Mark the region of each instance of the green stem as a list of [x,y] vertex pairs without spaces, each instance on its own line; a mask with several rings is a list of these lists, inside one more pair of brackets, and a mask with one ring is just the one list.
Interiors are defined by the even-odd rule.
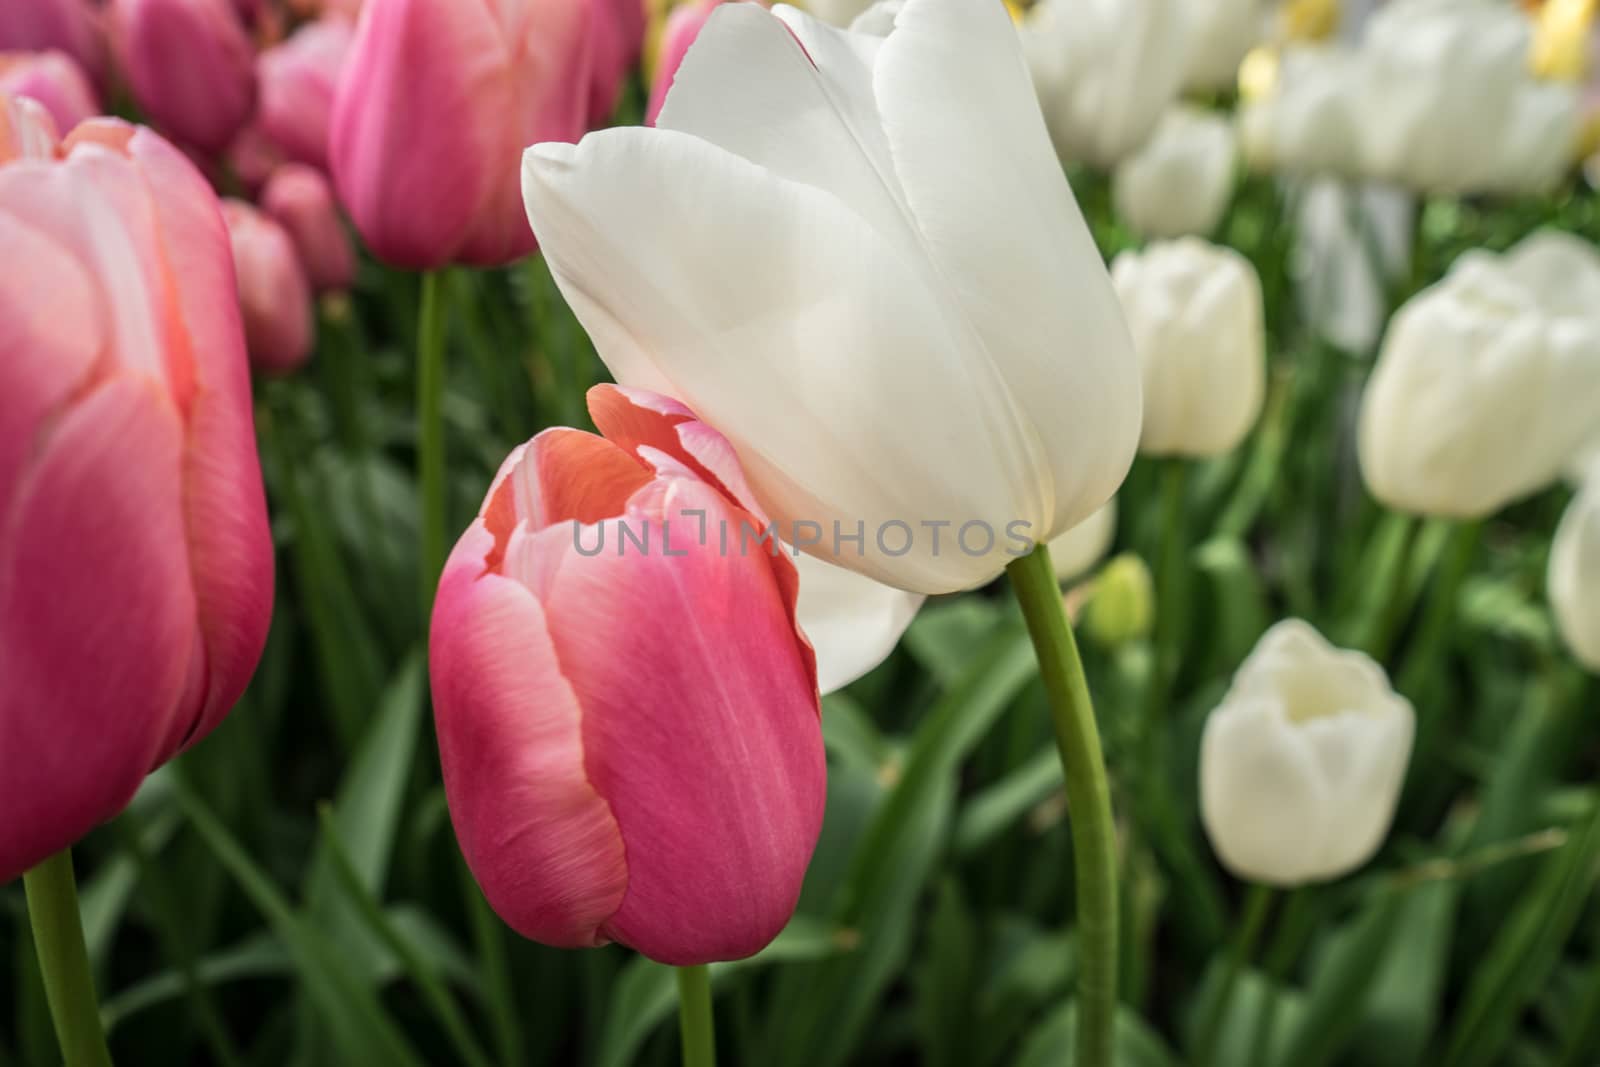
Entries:
[[1278,1009],[1284,997],[1278,988],[1285,980],[1299,951],[1302,936],[1311,923],[1309,890],[1303,888],[1290,893],[1279,919],[1276,935],[1266,955],[1267,978],[1245,1067],[1260,1067],[1268,1061],[1278,1018]]
[[1080,960],[1076,1067],[1104,1067],[1112,1062],[1118,962],[1118,910],[1116,846],[1108,780],[1090,694],[1046,545],[1040,545],[1029,555],[1013,562],[1007,569],[1033,642],[1050,704],[1063,770],[1071,820],[1077,893],[1077,943]]
[[1214,1061],[1216,1043],[1241,971],[1253,954],[1266,920],[1271,910],[1275,894],[1270,887],[1260,884],[1252,884],[1238,932],[1230,951],[1216,992],[1211,1000],[1196,1047],[1194,1062],[1200,1065],[1210,1064]]
[[66,1067],[109,1067],[111,1060],[103,1031],[81,921],[70,848],[49,857],[24,875],[24,884],[34,942],[54,1026]]
[[364,357],[362,344],[355,335],[352,310],[347,296],[326,296],[320,306],[323,329],[320,336],[319,371],[326,379],[333,404],[338,432],[347,450],[358,456],[365,457],[368,444],[360,409],[363,390],[361,361]]
[[715,1041],[709,971],[706,965],[677,967],[680,1017],[680,1031],[683,1067],[715,1067]]
[[1418,689],[1434,672],[1437,660],[1446,650],[1450,633],[1456,618],[1456,607],[1462,585],[1470,569],[1481,539],[1483,522],[1469,522],[1458,525],[1453,531],[1427,597],[1425,612],[1415,640],[1410,646],[1404,671],[1400,677],[1399,691],[1415,701],[1420,697]]
[[1408,597],[1410,562],[1420,524],[1411,516],[1394,514],[1380,526],[1374,537],[1375,542],[1381,541],[1376,569],[1371,571],[1373,587],[1383,596],[1365,625],[1361,645],[1375,659],[1381,663],[1387,658],[1406,618],[1410,606]]
[[1172,687],[1176,681],[1183,615],[1185,575],[1184,505],[1189,463],[1175,457],[1166,461],[1162,473],[1162,494],[1160,548],[1158,560],[1154,663],[1144,711],[1142,734],[1148,756],[1156,743]]
[[423,274],[418,333],[417,406],[418,416],[418,460],[421,544],[419,582],[424,624],[430,615],[433,599],[446,554],[445,446],[442,407],[444,368],[444,332],[442,271]]

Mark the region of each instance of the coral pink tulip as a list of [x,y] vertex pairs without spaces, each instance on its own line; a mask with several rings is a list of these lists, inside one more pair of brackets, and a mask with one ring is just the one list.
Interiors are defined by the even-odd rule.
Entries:
[[97,82],[101,82],[105,73],[105,49],[100,19],[94,5],[86,0],[5,0],[0,6],[0,51],[40,51],[54,49],[68,53]]
[[332,169],[340,199],[366,242],[380,258],[399,266],[424,270],[454,261],[482,265],[507,263],[530,252],[536,244],[521,208],[518,159],[524,146],[543,140],[574,141],[583,132],[587,110],[590,16],[586,3],[565,0],[367,0],[337,92],[330,139]]
[[330,185],[321,172],[303,164],[286,164],[275,171],[261,193],[261,207],[286,229],[292,239],[307,277],[318,293],[347,289],[354,279],[356,267],[355,254],[339,214]]
[[300,367],[309,357],[312,339],[312,294],[291,235],[279,222],[245,202],[227,198],[220,204],[230,239],[246,341],[251,365],[264,374],[286,374]]
[[272,611],[273,559],[251,415],[250,387],[228,243],[214,194],[182,154],[150,131],[105,118],[83,124],[57,149],[51,148],[43,110],[2,106],[0,117],[0,310],[0,546],[0,852],[0,882],[25,871],[122,809],[147,773],[213,729],[240,696],[259,658]]
[[255,57],[252,44],[230,0],[113,0],[110,9],[113,35],[121,66],[139,107],[159,126],[183,142],[208,152],[221,152],[251,117],[255,104]]
[[790,919],[820,827],[826,781],[814,658],[794,619],[798,579],[791,560],[754,540],[767,521],[754,507],[729,443],[677,403],[646,392],[603,385],[590,392],[590,411],[605,438],[570,429],[547,430],[514,452],[500,469],[477,520],[457,544],[442,577],[432,623],[430,664],[441,760],[452,819],[465,857],[495,910],[521,934],[548,944],[576,948],[617,941],[674,966],[746,957],[764,947]]
[[354,36],[353,24],[341,17],[330,17],[304,25],[286,40],[261,52],[257,59],[258,103],[257,121],[263,131],[282,149],[288,158],[327,169],[329,129],[336,85]]
[[78,63],[63,51],[48,51],[33,53],[0,53],[0,94],[31,97],[44,105],[51,114],[58,130],[70,130],[81,122],[98,114],[100,110],[94,87]]
[[601,123],[610,118],[616,107],[623,84],[642,51],[647,25],[645,0],[587,0],[593,10],[594,30],[591,40],[593,60],[590,75],[589,119],[593,123]]

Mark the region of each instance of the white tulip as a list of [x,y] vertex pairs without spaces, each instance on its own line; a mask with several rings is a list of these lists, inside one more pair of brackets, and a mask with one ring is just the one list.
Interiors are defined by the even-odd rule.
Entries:
[[1372,493],[1385,505],[1409,513],[1460,519],[1480,519],[1556,480],[1593,431],[1596,410],[1600,410],[1600,323],[1592,316],[1561,314],[1508,268],[1503,258],[1480,253],[1465,256],[1444,280],[1413,298],[1394,316],[1363,399],[1358,442],[1362,475]]
[[1552,546],[1548,572],[1548,595],[1561,635],[1574,655],[1589,670],[1600,673],[1600,481],[1590,481],[1572,500],[1558,527]]
[[817,18],[838,27],[847,27],[858,17],[873,5],[874,0],[804,0],[803,7]]
[[1365,117],[1357,89],[1363,78],[1361,58],[1354,50],[1336,44],[1287,48],[1280,57],[1274,84],[1265,96],[1242,103],[1237,118],[1240,144],[1244,158],[1252,170],[1297,175],[1361,175],[1364,167],[1361,131]]
[[1291,271],[1301,312],[1322,337],[1347,352],[1366,354],[1376,345],[1388,313],[1388,284],[1408,273],[1416,208],[1414,195],[1395,187],[1357,184],[1333,178],[1308,179],[1298,190],[1293,209],[1295,221]]
[[1263,36],[1265,17],[1261,0],[1185,0],[1186,15],[1191,31],[1190,57],[1184,87],[1201,90],[1219,90],[1233,87],[1241,61],[1249,51],[1260,42]]
[[1265,331],[1261,282],[1253,265],[1236,251],[1190,237],[1120,254],[1112,266],[1113,283],[1124,307],[1143,371],[1145,409],[1140,451],[1150,455],[1214,456],[1230,451],[1245,438],[1260,416],[1265,394]]
[[854,572],[803,553],[795,558],[800,580],[797,614],[801,627],[815,649],[820,692],[825,695],[842,688],[881,664],[892,652],[926,598],[881,584]]
[[1077,526],[1053,539],[1048,545],[1057,581],[1066,582],[1085,574],[1104,558],[1114,541],[1117,523],[1117,506],[1115,497]]
[[1164,112],[1179,96],[1186,67],[1189,43],[1185,9],[1175,9],[1170,0],[1043,0],[1031,10],[1023,29],[1028,60],[1056,149],[1063,160],[1108,169],[1141,147],[1150,137]]
[[1232,199],[1235,185],[1237,152],[1232,124],[1220,114],[1181,106],[1168,112],[1145,147],[1118,165],[1113,176],[1113,200],[1117,213],[1134,231],[1146,237],[1161,238],[1210,234],[1217,228]]
[[1287,619],[1267,632],[1240,668],[1220,705],[1209,715],[1203,732],[1199,772],[1202,821],[1212,846],[1226,867],[1241,878],[1286,888],[1334,879],[1360,867],[1378,850],[1391,825],[1412,748],[1415,725],[1411,704],[1392,690],[1383,668],[1363,653],[1336,649],[1304,621]]
[[530,219],[557,280],[617,380],[679,398],[732,441],[761,505],[785,532],[813,522],[823,535],[805,551],[913,593],[964,590],[996,576],[1031,541],[1044,542],[1093,514],[1122,483],[1136,448],[1141,407],[1138,370],[1115,294],[1048,140],[1011,21],[999,2],[905,0],[887,38],[837,30],[790,7],[718,6],[680,68],[655,129],[621,128],[590,134],[579,144],[538,144],[524,155],[524,192]]
[[1526,237],[1503,256],[1502,263],[1509,274],[1529,290],[1549,314],[1564,316],[1600,316],[1600,252],[1589,242],[1559,230],[1545,229]]

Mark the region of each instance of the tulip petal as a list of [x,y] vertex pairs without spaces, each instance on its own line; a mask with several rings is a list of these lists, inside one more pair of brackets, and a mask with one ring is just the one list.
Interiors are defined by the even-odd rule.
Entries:
[[[877,103],[900,180],[929,252],[1009,385],[1055,475],[1052,529],[1034,532],[1040,539],[1076,525],[1111,497],[1124,478],[1136,451],[1141,417],[1139,369],[1115,294],[1049,141],[1015,30],[999,3],[906,0],[873,68]],[[982,70],[982,79],[953,76],[961,70]]]
[[57,128],[49,112],[43,105],[29,97],[0,95],[0,164],[21,158],[47,159],[53,156],[58,142]]
[[608,440],[586,432],[564,428],[553,428],[539,433],[520,454],[521,460],[513,469],[514,510],[533,531],[569,520],[590,524],[621,514],[630,496],[650,480],[650,471],[638,460]]
[[834,693],[874,669],[888,657],[920,609],[926,597],[892,588],[808,554],[799,554],[794,560],[799,572],[798,618],[800,627],[815,650],[818,686],[823,694]]
[[492,906],[520,934],[547,944],[580,948],[604,943],[601,925],[616,913],[628,884],[628,862],[615,818],[588,778],[581,709],[558,663],[540,601],[518,582],[482,571],[494,540],[481,523],[474,523],[453,552],[442,579],[431,626],[430,671],[441,760],[450,814],[465,858]]
[[[675,531],[696,529],[690,511],[703,508],[711,522],[736,520],[718,492],[689,479],[657,479],[630,504],[629,518],[653,524],[651,552],[603,553],[558,570],[545,605],[559,658],[583,709],[584,750],[590,779],[610,804],[626,846],[629,882],[621,908],[604,927],[610,935],[661,962],[680,964],[742,958],[762,949],[788,921],[819,830],[825,793],[825,767],[816,699],[771,568],[764,554],[728,555]],[[670,556],[659,540],[664,520],[674,531]]]
[[63,413],[0,520],[0,767],[0,883],[73,842],[125,805],[154,763],[175,716],[197,637],[181,519],[181,423],[155,381],[126,375],[95,389]]
[[[910,266],[843,204],[818,190],[783,180],[703,141],[674,131],[618,129],[589,135],[579,146],[537,145],[524,156],[524,188],[530,216],[563,291],[619,382],[679,398],[731,441],[767,512],[782,522],[839,514],[864,520],[871,532],[885,523],[988,521],[1001,528],[1015,517],[1017,463],[998,433],[951,434],[949,428],[974,422],[973,399],[994,393],[955,344],[937,300]],[[928,537],[918,539],[904,556],[887,561],[869,531],[867,553],[850,564],[868,575],[923,592],[953,592],[993,575],[992,560],[951,555],[932,559]],[[909,486],[904,471],[940,472]],[[694,269],[685,268],[685,249],[693,250]],[[812,494],[827,486],[828,502]]]

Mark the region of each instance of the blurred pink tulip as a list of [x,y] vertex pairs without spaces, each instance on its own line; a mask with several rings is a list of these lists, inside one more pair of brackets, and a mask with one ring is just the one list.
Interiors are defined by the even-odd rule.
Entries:
[[593,10],[595,25],[592,38],[593,56],[589,109],[589,121],[594,124],[603,123],[611,117],[616,107],[623,84],[642,51],[647,23],[645,0],[588,0]]
[[321,172],[303,164],[287,164],[275,171],[262,191],[261,207],[284,227],[292,238],[302,266],[314,289],[319,293],[347,289],[354,280],[356,269],[355,254],[336,204],[331,187]]
[[105,118],[83,124],[56,150],[37,151],[50,127],[40,108],[0,106],[0,298],[0,508],[8,518],[0,532],[0,821],[0,883],[60,850],[124,807],[146,774],[212,730],[237,701],[260,657],[273,604],[273,559],[252,421],[250,387],[228,243],[214,194],[182,154],[150,131]]
[[251,365],[264,374],[281,375],[297,370],[309,357],[312,339],[312,295],[291,235],[279,222],[242,200],[224,199],[220,205],[230,240],[244,330]]
[[109,10],[119,62],[137,103],[159,127],[184,143],[209,152],[221,152],[250,118],[255,105],[254,48],[230,0],[112,0]]
[[304,25],[285,41],[261,52],[257,59],[258,101],[257,121],[263,132],[280,146],[288,158],[327,169],[329,128],[337,82],[354,36],[353,25],[342,17],[330,17]]
[[590,15],[586,3],[570,0],[369,0],[363,7],[352,51],[338,84],[330,141],[332,169],[340,199],[368,245],[381,258],[397,266],[425,270],[451,261],[494,266],[520,258],[536,246],[521,203],[519,159],[524,146],[546,140],[574,141],[583,133],[587,111]]
[[[258,192],[275,171],[286,162],[283,150],[273,138],[266,134],[258,120],[252,120],[237,133],[224,154],[227,171],[251,194]],[[220,180],[221,175],[213,175],[214,179]]]
[[105,50],[100,17],[95,5],[88,0],[3,0],[0,4],[0,51],[39,51],[55,49],[71,55],[92,79],[102,84],[105,72]]
[[590,412],[605,438],[571,429],[548,429],[511,454],[494,482],[478,519],[459,541],[442,577],[432,623],[430,664],[437,729],[449,809],[464,855],[495,911],[526,937],[556,946],[583,947],[619,941],[658,961],[678,965],[742,958],[763,948],[790,919],[820,827],[826,783],[814,657],[794,618],[798,580],[792,560],[755,540],[766,521],[752,503],[730,444],[676,402],[642,391],[601,385],[589,393]]
[[50,112],[58,130],[71,130],[79,123],[99,113],[99,106],[94,87],[77,62],[64,52],[52,50],[41,52],[0,54],[0,93],[31,97],[45,106]]
[[675,75],[689,48],[712,13],[722,0],[691,0],[674,8],[667,19],[661,36],[653,83],[646,113],[646,125],[654,125]]

